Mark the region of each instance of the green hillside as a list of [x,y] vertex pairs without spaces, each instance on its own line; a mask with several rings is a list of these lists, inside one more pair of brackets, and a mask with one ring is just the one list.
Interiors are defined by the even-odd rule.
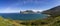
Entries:
[[48,17],[50,18],[46,18],[41,20],[35,20],[26,22],[18,20],[16,20],[6,19],[0,16],[0,26],[60,26],[60,16],[58,17],[52,18]]

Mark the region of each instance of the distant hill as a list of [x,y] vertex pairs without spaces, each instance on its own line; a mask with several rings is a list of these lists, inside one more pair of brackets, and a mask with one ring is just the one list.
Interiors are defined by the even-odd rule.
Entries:
[[50,9],[42,12],[44,14],[48,14],[52,16],[53,17],[55,17],[60,16],[60,6],[56,6],[56,7]]
[[32,10],[27,10],[25,11],[20,11],[20,14],[40,14],[40,11],[35,12]]

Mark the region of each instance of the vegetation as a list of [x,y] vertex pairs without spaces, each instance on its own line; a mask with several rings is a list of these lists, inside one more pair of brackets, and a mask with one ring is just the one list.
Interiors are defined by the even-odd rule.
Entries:
[[60,16],[58,17],[52,18],[48,17],[50,18],[47,18],[40,20],[28,21],[26,22],[18,20],[14,20],[6,19],[2,17],[0,17],[0,26],[60,26]]
[[8,19],[4,19],[4,18],[0,16],[0,26],[24,26],[22,25],[17,23],[13,20]]
[[48,14],[52,16],[50,17],[56,17],[60,16],[60,6],[58,6],[53,8],[52,8],[48,10],[41,12],[44,14]]
[[41,20],[31,21],[29,22],[25,22],[19,23],[27,26],[60,26],[60,16],[58,17],[53,18],[55,19],[51,18],[53,19],[50,18]]

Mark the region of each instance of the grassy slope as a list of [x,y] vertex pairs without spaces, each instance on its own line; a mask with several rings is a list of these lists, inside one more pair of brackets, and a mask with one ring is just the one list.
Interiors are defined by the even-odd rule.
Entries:
[[59,17],[51,18],[40,20],[33,21],[27,22],[21,22],[13,20],[7,19],[2,18],[4,17],[0,17],[0,26],[60,26],[60,15]]
[[24,26],[20,24],[15,22],[14,20],[6,19],[4,19],[4,18],[0,16],[0,26]]
[[49,18],[45,20],[39,20],[27,22],[23,22],[22,24],[28,26],[35,26],[33,25],[38,26],[60,26],[60,15],[59,17],[51,18]]

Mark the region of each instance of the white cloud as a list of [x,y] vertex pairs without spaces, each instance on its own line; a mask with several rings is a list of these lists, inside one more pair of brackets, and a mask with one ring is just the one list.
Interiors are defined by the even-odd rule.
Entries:
[[35,12],[39,11],[42,12],[44,10],[32,10]]
[[8,8],[2,9],[1,8],[0,13],[13,13],[20,12],[20,10],[18,9],[13,9],[9,7]]

